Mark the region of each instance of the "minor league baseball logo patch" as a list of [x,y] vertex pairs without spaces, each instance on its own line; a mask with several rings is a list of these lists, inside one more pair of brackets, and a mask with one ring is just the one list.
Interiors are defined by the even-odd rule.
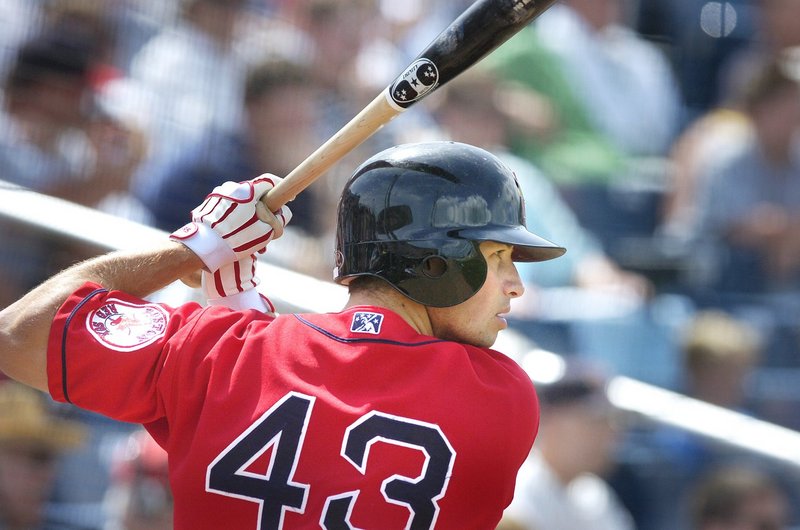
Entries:
[[155,304],[138,305],[115,299],[109,299],[106,304],[90,313],[87,318],[86,324],[88,330],[96,340],[110,349],[125,352],[137,350],[154,342],[164,335],[169,316],[164,309]]
[[356,333],[379,334],[384,316],[382,314],[370,312],[356,312],[353,316],[350,331]]

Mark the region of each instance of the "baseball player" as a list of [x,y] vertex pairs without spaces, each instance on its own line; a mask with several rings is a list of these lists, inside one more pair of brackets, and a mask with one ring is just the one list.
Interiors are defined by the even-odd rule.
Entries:
[[[538,425],[538,402],[530,379],[515,362],[490,348],[505,323],[510,301],[524,291],[513,261],[544,261],[561,255],[565,249],[526,231],[522,196],[513,174],[492,154],[471,146],[449,142],[401,145],[375,155],[360,166],[345,187],[338,208],[335,281],[349,286],[349,301],[341,313],[275,315],[255,289],[254,258],[291,218],[287,208],[269,216],[258,200],[278,179],[268,174],[250,181],[220,185],[192,214],[192,221],[157,249],[109,254],[77,265],[52,278],[0,313],[0,368],[13,377],[51,393],[53,397],[121,420],[141,423],[168,453],[176,529],[453,529],[494,529],[512,498],[516,473],[531,449]],[[148,302],[144,296],[201,268],[212,303],[205,307],[192,302],[176,307]]]

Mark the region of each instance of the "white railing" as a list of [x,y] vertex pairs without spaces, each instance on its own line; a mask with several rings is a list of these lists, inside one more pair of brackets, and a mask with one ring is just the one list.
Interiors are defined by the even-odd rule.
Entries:
[[[37,193],[0,181],[0,219],[4,218],[92,246],[101,252],[142,248],[164,240],[168,235],[163,231],[122,218],[66,201]],[[300,274],[260,259],[258,266],[258,276],[263,279],[264,289],[280,312],[299,311],[325,312],[338,310],[343,306],[346,295],[344,288],[335,284]],[[192,298],[192,293],[179,281],[158,295],[162,297],[171,296],[178,300],[183,296]]]
[[[711,405],[664,389],[625,377],[618,376],[611,379],[608,389],[608,396],[613,405],[621,410],[637,414],[652,422],[673,426],[764,457],[800,468],[800,433],[732,411]],[[168,236],[162,231],[88,208],[19,188],[0,181],[0,219],[20,223],[91,245],[100,252],[122,249],[141,248]],[[346,296],[345,290],[335,284],[300,274],[260,260],[258,274],[267,280],[263,282],[264,290],[280,312],[299,311],[321,312],[336,311],[343,306]],[[519,360],[535,381],[545,381],[556,376],[564,366],[564,360],[557,355],[534,347],[525,339],[506,331],[506,339],[498,341],[496,347]],[[190,289],[178,282],[160,294],[165,301],[180,302],[182,298],[192,297]]]
[[[609,400],[617,409],[637,414],[653,422],[671,426],[715,441],[721,444],[738,448],[744,451],[800,467],[800,434],[796,431],[658,387],[623,376],[615,376],[608,381],[607,392]],[[564,360],[559,356],[550,352],[532,348],[521,359],[520,363],[536,382],[547,382],[557,379],[566,368]]]

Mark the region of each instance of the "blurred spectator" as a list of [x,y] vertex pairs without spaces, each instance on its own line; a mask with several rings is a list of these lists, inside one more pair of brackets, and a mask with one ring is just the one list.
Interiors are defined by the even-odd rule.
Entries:
[[[226,134],[221,131],[208,131],[211,138],[187,150],[171,164],[163,166],[146,195],[148,205],[158,227],[171,232],[187,221],[189,211],[202,202],[209,190],[227,180],[246,180],[266,171],[284,177],[319,145],[316,125],[319,89],[314,83],[310,67],[275,57],[252,66],[248,74],[244,94],[244,124],[241,130]],[[282,249],[278,254],[299,271],[329,277],[330,266],[322,267],[323,260],[318,241],[328,228],[324,221],[334,206],[325,194],[326,188],[312,186],[296,197],[290,204],[293,214],[292,222],[278,244]]]
[[[683,329],[680,343],[684,390],[687,396],[721,407],[747,414],[755,415],[755,405],[748,391],[748,386],[761,358],[763,343],[756,329],[741,319],[719,309],[698,311]],[[651,487],[659,499],[657,519],[666,521],[665,529],[677,527],[683,514],[673,509],[688,489],[711,470],[734,458],[743,458],[735,450],[707,437],[681,429],[664,426],[652,431],[651,448],[662,462],[654,464],[658,471],[652,474]]]
[[381,23],[371,23],[356,62],[356,74],[359,82],[363,82],[374,95],[389,85],[420,51],[461,12],[456,11],[458,0],[436,3],[413,0],[401,3],[384,0],[375,0],[376,17]]
[[75,40],[82,38],[87,42],[90,64],[88,75],[88,89],[80,102],[84,116],[82,128],[90,145],[87,155],[87,175],[83,175],[79,186],[72,185],[54,194],[63,198],[144,223],[149,222],[146,210],[130,193],[132,175],[144,158],[149,146],[140,118],[129,112],[109,104],[108,93],[124,75],[116,65],[119,35],[111,31],[107,5],[89,0],[66,0],[49,4],[45,10],[46,18],[46,31],[58,35],[74,35]]
[[724,102],[723,90],[726,64],[740,50],[750,45],[755,33],[755,25],[763,2],[750,0],[727,0],[723,2],[706,0],[635,0],[638,5],[636,27],[645,37],[658,45],[671,60],[681,91],[684,108],[682,124],[686,124]]
[[[721,15],[717,22],[743,25],[746,12],[754,25],[752,35],[735,46],[721,58],[714,73],[720,77],[713,103],[693,114],[680,138],[674,143],[671,155],[670,189],[664,207],[661,230],[665,236],[685,238],[696,212],[695,193],[704,186],[699,180],[706,177],[714,164],[729,157],[731,153],[741,149],[751,133],[750,121],[742,106],[742,93],[762,73],[765,66],[790,54],[792,48],[800,45],[800,3],[792,0],[763,0],[750,7],[734,2],[725,4],[725,9],[733,12]],[[731,36],[723,35],[718,41],[730,40]],[[691,55],[684,48],[681,55]],[[650,5],[661,0],[651,0]]]
[[[181,23],[148,43],[132,62],[131,81],[147,88],[148,95],[158,94],[152,115],[159,116],[159,127],[154,130],[154,143],[159,145],[137,175],[136,192],[158,217],[157,226],[173,229],[186,221],[176,204],[199,203],[192,190],[209,189],[207,185],[230,179],[246,179],[266,171],[283,177],[333,133],[353,117],[365,102],[356,79],[355,61],[370,25],[380,25],[374,0],[280,2],[251,21],[242,17],[254,13],[245,1],[194,0],[185,4]],[[337,196],[342,183],[333,167],[330,176],[292,201],[294,236],[302,231],[313,238],[330,227],[320,225],[329,189],[335,190],[331,197]],[[320,260],[309,255],[321,252],[308,240],[295,240],[291,246],[285,236],[282,246],[305,255],[303,272],[321,273]],[[361,149],[376,145],[384,130]],[[329,278],[329,267],[325,267],[324,277]]]
[[47,504],[60,457],[64,452],[76,448],[83,442],[84,430],[80,424],[59,418],[49,408],[44,394],[14,381],[0,381],[0,527],[4,530],[31,530],[45,527]]
[[751,131],[750,135],[728,156],[710,166],[708,174],[698,179],[697,205],[694,209],[697,214],[692,235],[698,247],[713,246],[717,251],[714,266],[717,272],[716,280],[709,286],[730,293],[761,293],[781,291],[800,287],[800,184],[800,154],[797,136],[800,125],[800,86],[784,61],[775,61],[764,67],[756,78],[744,88],[740,101]]
[[541,406],[540,430],[532,453],[520,471],[514,498],[503,517],[507,524],[515,523],[527,529],[546,530],[584,530],[592,528],[607,530],[630,530],[635,527],[631,515],[621,503],[603,476],[613,468],[615,447],[618,441],[618,416],[606,397],[604,378],[582,368],[571,366],[563,377],[551,383],[536,384]]
[[57,188],[75,184],[75,176],[87,173],[89,147],[87,138],[80,131],[86,117],[84,103],[89,92],[89,74],[91,63],[91,44],[78,34],[64,34],[53,31],[26,43],[18,51],[15,62],[5,81],[4,90],[4,114],[0,123],[0,173],[8,181],[41,191],[57,194]]
[[112,420],[98,414],[73,407],[61,406],[61,414],[66,418],[83,426],[86,435],[84,443],[78,448],[62,456],[50,497],[51,519],[59,521],[59,530],[100,530],[108,516],[104,509],[103,502],[111,481],[112,452],[115,447],[129,436],[137,426],[129,423]]
[[110,513],[109,522],[103,530],[171,530],[173,526],[173,500],[168,479],[168,462],[166,453],[145,430],[136,430],[119,449],[114,459],[112,473],[112,482],[107,495],[106,504]]
[[685,331],[682,347],[684,371],[686,380],[686,393],[690,396],[719,406],[741,411],[749,409],[747,390],[748,380],[759,363],[763,345],[755,328],[731,315],[720,310],[708,310],[697,313]]
[[524,30],[496,52],[491,61],[507,79],[517,81],[537,92],[539,97],[529,109],[544,115],[544,129],[534,136],[517,135],[514,148],[538,163],[558,183],[604,181],[622,178],[632,157],[664,156],[677,131],[681,100],[669,63],[660,50],[636,34],[627,24],[622,0],[565,0],[554,5],[537,20],[531,28]]
[[[355,116],[364,106],[381,92],[411,60],[389,38],[405,30],[402,25],[385,17],[377,0],[309,0],[302,2],[283,2],[274,17],[289,23],[300,36],[298,40],[302,54],[301,60],[309,62],[315,86],[319,87],[317,124],[320,138],[327,139]],[[403,134],[417,131],[416,120],[427,124],[427,111],[421,106],[409,110],[400,124],[396,121],[386,124],[353,153],[348,155],[347,160],[359,160],[365,152],[367,157],[374,152],[404,141],[419,141],[419,136],[412,138]],[[325,178],[330,193],[337,196],[350,172],[344,172],[335,179]],[[423,7],[406,2],[398,5],[406,16],[415,17]],[[348,163],[344,161],[331,169],[335,171]]]
[[352,105],[363,104],[374,97],[375,93],[360,93],[364,89],[356,80],[356,59],[368,37],[371,26],[384,27],[384,23],[380,16],[375,0],[310,0],[305,2],[286,2],[282,13],[301,31],[308,37],[311,43],[311,53],[312,71],[317,85],[333,96],[341,98]]
[[115,34],[116,40],[114,64],[126,73],[130,71],[131,62],[140,49],[167,26],[175,23],[178,18],[182,0],[116,0],[112,2],[105,2],[109,27],[111,31]]
[[787,50],[800,46],[800,3],[794,0],[760,0],[757,4],[757,11],[754,17],[755,31],[748,43],[735,52],[728,58],[721,71],[721,102],[735,95],[739,87],[748,85],[754,76],[758,75],[764,65],[779,59]]
[[137,173],[135,187],[137,196],[145,197],[147,188],[154,184],[151,175],[156,174],[160,165],[169,163],[186,149],[205,139],[209,129],[231,133],[240,126],[242,114],[242,94],[245,76],[245,62],[234,46],[237,26],[247,7],[245,0],[186,0],[181,2],[180,18],[175,25],[166,26],[133,57],[126,85],[120,90],[122,94],[131,94],[129,104],[137,104],[146,117],[151,146],[146,162]]
[[[191,209],[202,202],[209,190],[227,180],[243,180],[251,178],[265,171],[284,176],[317,146],[315,128],[317,90],[308,67],[280,59],[270,59],[251,68],[246,79],[242,98],[245,111],[243,126],[232,131],[206,130],[207,140],[193,145],[172,162],[159,168],[163,173],[154,175],[153,184],[147,190],[146,201],[159,228],[172,231],[186,222]],[[314,220],[301,207],[294,213],[292,226],[307,228]],[[302,203],[306,195],[297,198]]]
[[[748,414],[754,414],[754,405],[748,392],[748,385],[761,359],[764,345],[756,328],[731,314],[719,309],[711,309],[698,311],[683,329],[680,344],[680,351],[684,384],[683,392],[688,396],[721,407]],[[720,458],[724,451],[715,444],[703,438],[684,431],[665,428],[656,435],[664,448],[664,452],[675,465],[673,471],[685,475],[682,480],[691,481]]]
[[0,34],[0,78],[4,78],[14,61],[17,49],[25,42],[31,39],[34,34],[38,31],[42,16],[42,7],[41,2],[28,0],[4,0],[0,5],[0,26],[3,30]]
[[480,67],[475,67],[446,87],[437,95],[438,101],[434,114],[445,135],[452,139],[483,147],[499,156],[512,168],[518,179],[525,198],[527,225],[545,238],[558,238],[568,250],[559,267],[550,267],[543,263],[537,263],[535,268],[523,263],[518,264],[519,273],[530,286],[551,287],[571,285],[588,289],[601,289],[636,298],[646,296],[653,288],[645,278],[623,270],[607,256],[594,236],[582,227],[571,210],[547,176],[530,162],[509,152],[508,136],[516,118],[516,111],[512,103],[519,93],[518,89],[507,90],[507,85]]
[[748,119],[740,109],[729,103],[712,108],[689,123],[673,144],[669,157],[667,187],[658,215],[658,234],[681,245],[691,236],[691,228],[698,213],[696,194],[704,185],[704,180],[713,166],[728,157],[746,142],[751,132]]
[[[0,178],[11,183],[89,206],[113,208],[114,213],[124,213],[136,218],[140,211],[134,203],[125,203],[131,172],[138,161],[139,149],[128,129],[109,116],[101,115],[95,104],[94,80],[107,43],[90,13],[72,14],[61,12],[43,31],[19,49],[14,64],[4,82],[3,107],[0,117]],[[39,242],[40,238],[15,228],[0,235],[0,265],[5,281],[0,284],[0,305],[16,294],[21,294],[52,271],[63,267],[64,244]],[[113,207],[106,201],[116,196],[124,199],[115,201]]]
[[140,153],[137,147],[126,142],[133,139],[122,125],[99,113],[94,90],[105,57],[107,41],[96,25],[89,25],[90,14],[76,15],[62,17],[39,36],[25,43],[18,51],[14,65],[5,80],[4,113],[0,117],[0,172],[4,180],[89,206],[95,206],[112,192],[127,192],[131,173],[138,162]]
[[698,481],[689,500],[691,530],[783,530],[789,528],[789,497],[777,480],[766,472],[750,467],[728,466],[722,469],[713,471]]
[[[257,15],[257,3],[252,6],[243,0],[235,0],[233,4],[240,4],[240,15],[248,15],[245,21],[242,16],[236,21],[226,60],[239,62],[239,84],[243,84],[245,73],[242,67],[268,59],[279,59],[302,63],[308,67],[312,75],[312,83],[320,89],[320,98],[325,98],[325,105],[320,105],[321,113],[316,120],[326,138],[353,116],[367,102],[376,95],[371,85],[359,79],[356,66],[360,51],[373,32],[380,33],[386,26],[377,9],[376,0],[319,0],[274,2],[270,9]],[[220,74],[228,76],[233,72],[229,70],[208,70],[214,78],[205,81],[215,81]],[[191,4],[226,4],[225,0],[191,0]],[[238,109],[235,121],[231,119],[226,123],[235,129],[243,113]],[[138,78],[136,68],[139,61],[134,61],[134,77]],[[219,128],[219,124],[209,123]],[[229,131],[231,127],[221,127]]]

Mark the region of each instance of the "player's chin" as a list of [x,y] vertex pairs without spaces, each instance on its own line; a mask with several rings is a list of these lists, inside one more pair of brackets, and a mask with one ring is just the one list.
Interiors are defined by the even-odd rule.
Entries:
[[[503,319],[496,318],[490,319],[474,321],[468,325],[457,328],[452,328],[438,334],[439,338],[469,344],[477,347],[488,348],[494,344],[500,331],[508,326]],[[480,325],[476,322],[483,322]]]
[[500,329],[494,327],[490,329],[488,328],[481,333],[476,335],[471,342],[473,345],[484,348],[489,348],[493,346],[498,336]]

